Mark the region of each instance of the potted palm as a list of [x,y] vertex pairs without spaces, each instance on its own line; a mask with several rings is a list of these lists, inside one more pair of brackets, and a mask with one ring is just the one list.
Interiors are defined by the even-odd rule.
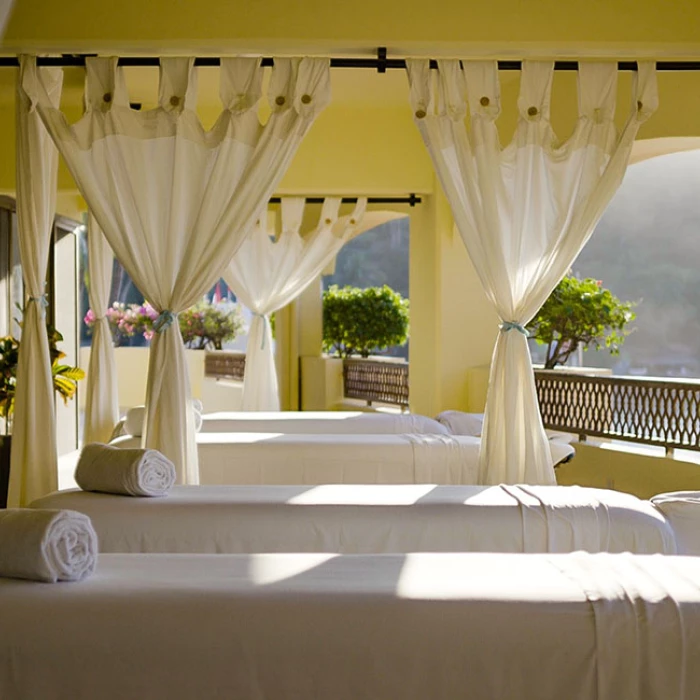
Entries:
[[[0,435],[0,507],[6,508],[9,480],[12,423],[16,386],[16,381],[20,342],[13,336],[0,337],[0,416],[4,421],[4,435]],[[66,403],[75,396],[78,381],[85,377],[84,370],[60,362],[66,355],[56,347],[64,338],[54,327],[47,326],[52,372],[55,391]]]

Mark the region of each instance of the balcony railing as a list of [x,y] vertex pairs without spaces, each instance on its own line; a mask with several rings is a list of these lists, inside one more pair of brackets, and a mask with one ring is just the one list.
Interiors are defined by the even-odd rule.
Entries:
[[397,405],[403,408],[408,408],[409,390],[409,364],[405,362],[398,362],[363,359],[345,359],[343,365],[344,394],[346,398],[365,400],[370,405],[375,402]]
[[663,446],[668,454],[675,448],[700,450],[700,381],[666,380],[624,377],[579,375],[547,370],[534,372],[542,417],[546,428],[578,434],[582,440],[591,436]]
[[236,380],[242,381],[244,376],[246,357],[244,352],[224,351],[207,351],[205,355],[205,376],[220,379]]

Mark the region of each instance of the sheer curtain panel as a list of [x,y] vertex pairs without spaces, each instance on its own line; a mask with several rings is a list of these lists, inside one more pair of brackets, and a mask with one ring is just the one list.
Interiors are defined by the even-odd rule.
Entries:
[[251,236],[242,244],[225,273],[224,277],[236,296],[253,314],[247,345],[242,408],[251,411],[278,411],[280,407],[277,375],[275,367],[269,316],[295,299],[323,270],[353,234],[362,220],[367,204],[366,198],[359,198],[352,215],[338,218],[341,198],[325,198],[318,224],[306,237],[300,234],[305,205],[305,198],[282,198],[282,231],[277,241],[269,235],[265,215],[260,217]]
[[84,438],[83,443],[100,442],[108,442],[119,417],[117,370],[109,322],[105,314],[108,309],[113,267],[113,254],[100,228],[93,216],[89,213],[88,222],[88,266],[90,307],[95,317],[92,329],[92,339],[87,379]]
[[141,113],[130,109],[123,72],[115,58],[87,58],[86,114],[72,126],[48,98],[45,84],[33,58],[23,58],[24,86],[65,159],[87,203],[116,256],[140,290],[160,314],[151,347],[147,388],[144,445],[161,451],[175,463],[180,483],[198,483],[198,470],[191,396],[185,354],[176,315],[202,297],[214,279],[220,277],[284,174],[298,146],[318,114],[331,98],[328,59],[275,59],[268,90],[271,115],[263,126],[257,110],[262,93],[263,71],[260,58],[221,59],[220,94],[223,109],[212,129],[205,132],[195,112],[197,72],[192,58],[167,58],[161,59],[158,108]]
[[[501,106],[497,62],[438,60],[438,71],[431,71],[427,60],[407,61],[411,103],[416,123],[427,146],[440,181],[450,203],[454,219],[485,290],[502,320],[492,361],[480,460],[480,478],[483,483],[554,484],[555,479],[546,437],[540,417],[525,327],[575,260],[621,182],[639,126],[656,108],[658,101],[653,63],[640,63],[634,78],[631,112],[620,134],[614,122],[617,93],[617,63],[580,62],[578,74],[578,119],[571,138],[559,144],[550,124],[550,110],[553,62],[523,62],[515,135],[507,146],[501,149],[496,122]],[[470,131],[465,125],[467,110],[470,114]]]
[[[20,252],[26,296],[17,372],[8,503],[9,507],[22,506],[58,488],[56,435],[53,382],[46,324],[45,282],[54,220],[57,179],[58,154],[33,103],[22,88],[27,68],[25,63],[20,68],[16,90],[17,206]],[[29,70],[40,77],[44,88],[46,101],[54,110],[60,102],[63,75],[61,69],[33,68]]]

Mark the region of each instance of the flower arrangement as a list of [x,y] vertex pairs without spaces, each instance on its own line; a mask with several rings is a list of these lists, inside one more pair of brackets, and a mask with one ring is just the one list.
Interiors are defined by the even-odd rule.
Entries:
[[[232,340],[242,332],[244,326],[240,309],[235,303],[223,301],[218,303],[212,303],[205,299],[178,315],[180,329],[185,345],[193,349],[222,349],[223,343]],[[147,301],[141,304],[126,304],[115,302],[106,312],[116,347],[125,344],[126,339],[141,333],[148,342],[154,335],[153,325],[159,314]],[[90,309],[83,320],[90,329],[95,323],[95,313]]]

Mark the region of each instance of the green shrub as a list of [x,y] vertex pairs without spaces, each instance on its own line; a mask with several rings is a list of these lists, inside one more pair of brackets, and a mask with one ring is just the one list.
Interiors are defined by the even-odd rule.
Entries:
[[597,350],[606,348],[616,356],[630,331],[625,326],[635,318],[632,302],[623,302],[608,290],[603,288],[601,281],[592,278],[580,279],[567,275],[557,286],[527,328],[531,336],[538,344],[547,345],[545,368],[552,369],[558,364],[564,364],[571,355],[581,347],[586,351],[590,346]]
[[405,344],[408,338],[409,328],[409,301],[387,286],[362,289],[350,287],[339,288],[334,285],[323,293],[323,350],[329,353],[334,353],[339,357],[347,357],[352,354],[368,357],[371,351],[377,349],[383,350],[390,346]]

